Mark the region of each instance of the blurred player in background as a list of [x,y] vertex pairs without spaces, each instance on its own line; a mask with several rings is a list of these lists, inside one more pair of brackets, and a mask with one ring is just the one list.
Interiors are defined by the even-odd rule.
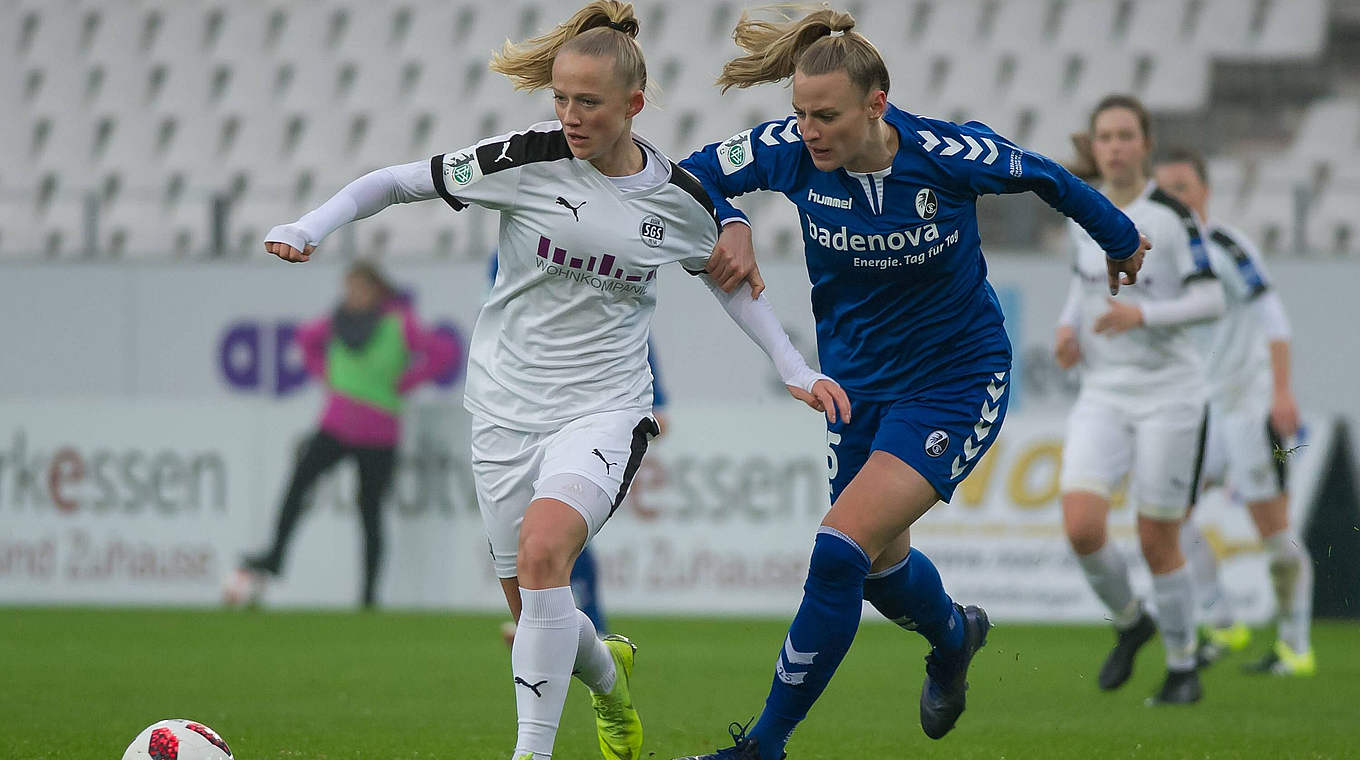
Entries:
[[451,366],[455,350],[449,339],[420,324],[409,307],[398,296],[376,265],[361,261],[351,266],[345,277],[344,299],[331,315],[300,326],[296,334],[308,373],[326,385],[327,395],[318,429],[304,444],[281,507],[271,547],[246,557],[228,592],[228,601],[237,601],[262,578],[280,575],[290,540],[318,479],[344,458],[353,458],[357,466],[359,487],[357,500],[364,531],[364,571],[361,601],[364,607],[374,607],[383,547],[380,507],[392,480],[400,434],[402,397],[420,384],[435,379]]
[[647,340],[656,301],[658,267],[675,261],[702,279],[732,318],[772,359],[792,394],[833,418],[849,410],[841,387],[810,369],[787,337],[766,300],[739,286],[727,293],[704,271],[719,231],[711,203],[696,180],[632,130],[632,119],[644,107],[647,76],[631,3],[595,0],[550,31],[521,44],[507,43],[490,64],[524,90],[550,89],[558,118],[423,161],[380,169],[353,182],[319,208],[268,233],[266,249],[288,261],[305,261],[329,232],[395,203],[443,198],[455,211],[474,203],[500,212],[499,271],[471,341],[464,403],[474,417],[471,442],[474,479],[497,575],[518,627],[511,654],[518,718],[515,760],[550,758],[570,679],[575,673],[592,692],[601,749],[606,758],[639,759],[643,730],[628,688],[636,648],[622,636],[599,638],[592,622],[575,605],[568,579],[576,556],[620,505],[657,426],[652,416],[652,377],[647,365]]
[[947,734],[964,709],[968,664],[985,641],[990,624],[984,610],[954,603],[930,559],[910,543],[910,526],[940,500],[946,501],[996,438],[1007,409],[1011,351],[997,297],[988,283],[977,230],[975,202],[980,194],[1032,192],[1077,221],[1104,246],[1102,280],[1116,291],[1121,272],[1133,280],[1145,248],[1134,225],[1105,198],[1049,159],[1024,151],[975,121],[962,125],[910,115],[888,103],[889,73],[879,53],[848,14],[823,8],[800,19],[757,20],[743,13],[733,37],[749,54],[727,62],[718,81],[723,90],[791,79],[794,117],[765,123],[697,152],[684,162],[703,183],[725,225],[718,245],[752,258],[751,230],[727,199],[761,188],[781,192],[800,210],[822,368],[844,383],[855,404],[853,421],[832,422],[828,429],[831,507],[815,537],[803,600],[782,645],[765,707],[753,727],[733,727],[734,746],[703,758],[780,759],[791,733],[825,689],[856,636],[863,600],[931,644],[920,702],[921,727],[933,739]]
[[[1216,325],[1207,361],[1210,388],[1209,421],[1204,476],[1205,483],[1225,483],[1244,500],[1267,553],[1277,609],[1277,637],[1263,659],[1248,666],[1250,670],[1286,675],[1313,675],[1316,665],[1310,642],[1312,583],[1312,563],[1289,524],[1289,500],[1286,485],[1286,444],[1299,432],[1299,412],[1290,384],[1290,327],[1281,300],[1271,284],[1260,253],[1243,233],[1208,217],[1209,182],[1203,157],[1186,149],[1169,152],[1156,169],[1157,184],[1194,211],[1204,223],[1210,260],[1224,289],[1229,309]],[[1187,519],[1182,529],[1182,544],[1197,588],[1207,630],[1199,655],[1203,663],[1212,662],[1225,650],[1241,650],[1248,644],[1249,630],[1237,620],[1219,579],[1218,561],[1194,519]]]
[[[1201,461],[1208,393],[1202,358],[1188,326],[1222,315],[1225,299],[1210,267],[1199,226],[1190,210],[1148,179],[1147,161],[1152,145],[1149,116],[1138,100],[1114,94],[1100,101],[1089,120],[1091,152],[1106,196],[1130,216],[1155,247],[1146,258],[1138,285],[1117,302],[1107,294],[1102,246],[1075,225],[1069,225],[1075,250],[1073,283],[1056,331],[1056,360],[1063,369],[1082,363],[1081,390],[1068,419],[1061,476],[1064,528],[1088,582],[1112,614],[1118,641],[1099,671],[1098,686],[1105,691],[1118,688],[1130,678],[1137,650],[1161,628],[1168,674],[1154,701],[1161,703],[1191,703],[1200,700],[1201,688],[1196,670],[1194,592],[1179,540],[1180,525],[1195,496]],[[1136,506],[1139,541],[1151,573],[1159,619],[1154,622],[1130,587],[1127,562],[1107,536],[1110,497],[1127,474],[1130,498]]]

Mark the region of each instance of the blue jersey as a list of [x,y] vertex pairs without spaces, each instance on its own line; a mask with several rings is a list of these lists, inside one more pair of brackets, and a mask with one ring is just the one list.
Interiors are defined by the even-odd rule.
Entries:
[[798,207],[810,279],[821,369],[858,398],[885,400],[950,380],[965,372],[1005,370],[1010,365],[1010,347],[996,295],[988,283],[977,227],[975,201],[980,194],[1031,191],[1078,223],[1116,259],[1131,256],[1140,242],[1134,224],[1101,194],[1046,157],[1022,150],[978,122],[959,124],[920,117],[889,105],[883,119],[897,130],[901,144],[890,167],[870,174],[817,170],[804,146],[794,117],[768,122],[696,152],[680,164],[698,178],[714,203],[720,221],[744,215],[726,200],[758,188],[781,192]]

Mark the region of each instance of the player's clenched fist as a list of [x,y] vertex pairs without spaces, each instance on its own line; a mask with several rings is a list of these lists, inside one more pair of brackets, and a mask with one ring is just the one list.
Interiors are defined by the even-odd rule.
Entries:
[[305,234],[296,224],[275,226],[266,237],[264,245],[267,252],[277,256],[285,261],[297,263],[308,261],[316,246],[307,242]]

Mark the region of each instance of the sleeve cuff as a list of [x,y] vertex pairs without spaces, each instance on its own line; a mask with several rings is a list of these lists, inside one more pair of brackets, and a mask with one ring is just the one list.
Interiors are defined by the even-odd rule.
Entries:
[[444,153],[431,158],[430,167],[433,184],[439,196],[456,211],[461,211],[468,205],[448,192],[444,182],[443,171],[443,163]]
[[1126,260],[1133,255],[1141,244],[1141,239],[1140,234],[1135,230],[1134,237],[1132,245],[1119,252],[1106,251],[1107,258],[1118,261]]

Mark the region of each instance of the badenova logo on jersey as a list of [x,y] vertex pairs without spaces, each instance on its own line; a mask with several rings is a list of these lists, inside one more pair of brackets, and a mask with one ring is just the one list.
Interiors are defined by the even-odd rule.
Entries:
[[834,229],[818,226],[812,217],[808,216],[807,238],[811,241],[836,252],[876,252],[895,253],[931,244],[926,250],[897,257],[877,258],[853,257],[852,266],[860,268],[887,269],[924,263],[959,242],[959,230],[954,230],[942,239],[937,224],[933,223],[887,233],[863,234],[849,231],[844,225]]

